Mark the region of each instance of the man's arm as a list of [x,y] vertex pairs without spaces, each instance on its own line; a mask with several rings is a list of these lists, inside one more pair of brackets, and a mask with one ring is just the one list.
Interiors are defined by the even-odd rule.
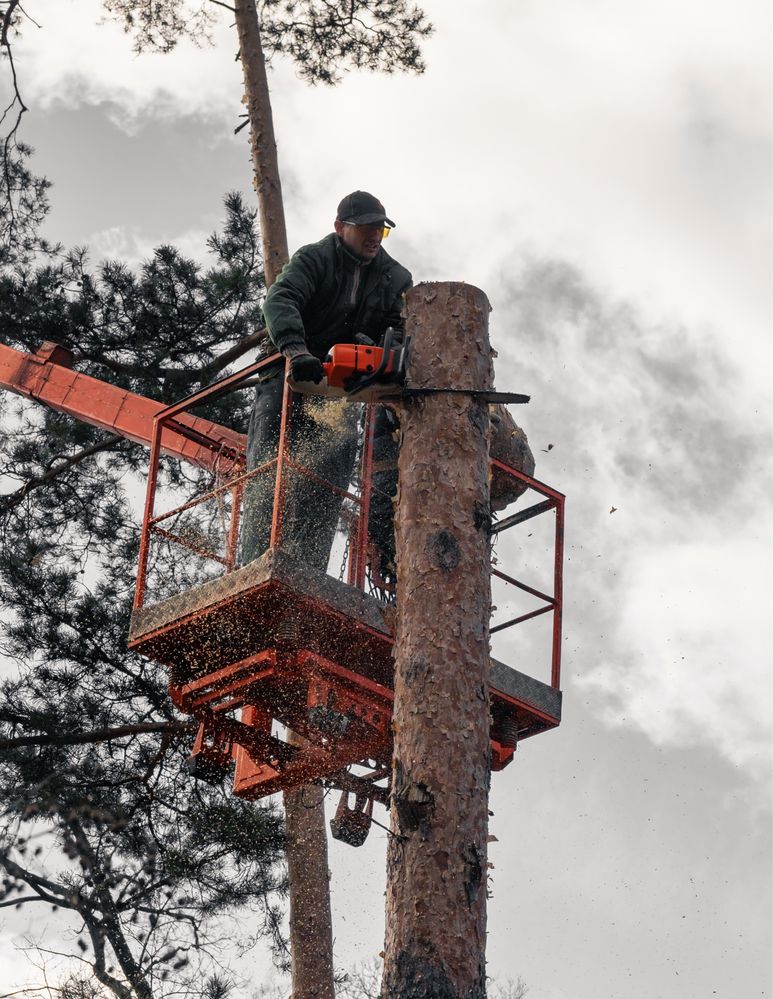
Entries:
[[313,254],[309,253],[307,247],[302,247],[292,257],[269,290],[263,308],[264,317],[270,338],[279,351],[286,356],[291,357],[309,352],[305,336],[302,312],[310,300],[319,282],[318,263]]

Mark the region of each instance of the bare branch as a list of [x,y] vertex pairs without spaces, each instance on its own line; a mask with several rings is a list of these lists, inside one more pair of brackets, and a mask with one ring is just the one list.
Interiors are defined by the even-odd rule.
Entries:
[[24,15],[36,28],[41,29],[42,25],[36,21],[32,17],[23,6],[19,2],[19,9]]
[[203,378],[210,378],[221,371],[236,359],[266,340],[268,335],[265,327],[259,327],[200,369],[201,374]]
[[0,863],[12,877],[22,880],[32,888],[41,899],[66,908],[77,909],[78,905],[72,902],[72,888],[56,883],[36,874],[13,861],[5,850],[0,850]]
[[0,999],[10,999],[15,996],[20,995],[40,994],[41,988],[32,986],[31,987],[19,989],[13,992],[4,993],[0,995]]
[[13,906],[17,908],[27,902],[38,902],[43,901],[50,902],[50,900],[38,895],[30,895],[18,898],[0,902],[0,908]]
[[0,30],[0,45],[8,47],[8,34],[14,11],[20,5],[20,0],[9,0],[8,6],[2,20],[2,27]]
[[13,202],[12,183],[10,161],[10,152],[15,140],[23,114],[28,110],[21,96],[9,34],[15,11],[19,8],[20,0],[10,0],[3,16],[0,31],[0,47],[6,50],[11,73],[13,88],[13,98],[3,114],[2,118],[3,122],[7,115],[17,105],[18,111],[15,122],[5,137],[3,145],[3,168],[7,202],[9,211],[10,227],[12,232],[15,222],[15,211]]
[[[85,861],[90,871],[94,887],[94,894],[98,902],[102,917],[98,923],[93,911],[78,907],[87,925],[96,948],[106,938],[109,942],[116,959],[132,990],[139,999],[153,999],[152,992],[142,967],[136,960],[127,941],[115,901],[109,889],[105,874],[90,842],[79,822],[73,818],[65,823],[73,844],[80,858]],[[119,999],[129,999],[131,992],[115,991]]]
[[94,951],[95,959],[92,966],[94,974],[98,981],[108,987],[120,999],[133,999],[133,994],[131,989],[122,983],[107,971],[105,957],[104,934],[101,924],[87,922],[87,927]]

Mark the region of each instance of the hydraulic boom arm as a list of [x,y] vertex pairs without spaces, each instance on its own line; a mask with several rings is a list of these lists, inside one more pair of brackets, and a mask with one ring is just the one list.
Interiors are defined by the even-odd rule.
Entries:
[[[0,344],[0,388],[40,402],[50,408],[144,445],[150,446],[155,416],[166,408],[163,403],[119,388],[99,379],[73,371],[71,351],[46,341],[35,354],[28,354]],[[203,468],[225,470],[229,465],[245,463],[246,436],[208,420],[181,413],[177,421],[195,433],[196,441],[175,431],[173,426],[164,428],[161,445],[165,453],[188,461]]]

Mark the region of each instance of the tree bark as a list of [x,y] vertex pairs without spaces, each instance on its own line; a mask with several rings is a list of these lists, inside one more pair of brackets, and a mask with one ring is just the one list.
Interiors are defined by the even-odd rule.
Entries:
[[[489,761],[489,640],[490,590],[488,453],[489,417],[487,404],[464,394],[427,394],[403,403],[396,533],[399,583],[395,654],[394,750],[390,840],[388,850],[384,997],[395,999],[484,999]],[[408,374],[408,387],[491,388],[494,374],[488,337],[488,299],[479,289],[460,283],[426,283],[406,293],[407,330],[413,337]]]
[[322,789],[314,784],[284,794],[286,824],[288,876],[290,897],[290,932],[293,988],[292,999],[335,999],[327,841],[324,813],[324,799]]
[[[334,999],[332,924],[330,905],[327,840],[322,787],[308,786],[284,794],[287,835],[287,857],[289,878],[290,935],[293,999]],[[289,258],[288,244],[271,104],[255,0],[236,0],[235,13],[245,88],[244,102],[248,111],[255,188],[258,201],[266,289],[270,287]]]
[[250,129],[254,182],[258,203],[266,289],[270,287],[289,258],[289,254],[277,153],[268,83],[255,0],[236,0],[235,15],[245,87],[244,102],[247,108]]

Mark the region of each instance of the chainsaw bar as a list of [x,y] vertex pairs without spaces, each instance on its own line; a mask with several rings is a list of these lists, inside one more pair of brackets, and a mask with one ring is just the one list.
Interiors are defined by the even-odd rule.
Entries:
[[402,399],[434,394],[456,394],[469,396],[477,400],[489,403],[505,403],[524,404],[530,402],[530,395],[508,392],[502,392],[495,390],[482,390],[455,388],[431,387],[420,388],[402,387],[399,392],[389,396],[385,395],[380,396],[386,401],[397,401]]
[[292,389],[301,393],[325,396],[344,397],[355,402],[397,402],[421,396],[442,394],[463,395],[488,404],[524,404],[530,402],[530,396],[518,393],[448,387],[404,387],[410,337],[401,335],[389,327],[380,346],[362,337],[361,342],[334,345],[323,363],[325,378],[322,384],[289,382]]

